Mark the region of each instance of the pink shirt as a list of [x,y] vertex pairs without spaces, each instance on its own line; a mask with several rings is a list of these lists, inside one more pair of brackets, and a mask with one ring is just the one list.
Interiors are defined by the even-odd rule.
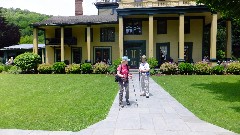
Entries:
[[127,65],[119,65],[117,69],[119,71],[120,71],[121,76],[122,75],[126,75],[127,76],[129,72],[128,69]]

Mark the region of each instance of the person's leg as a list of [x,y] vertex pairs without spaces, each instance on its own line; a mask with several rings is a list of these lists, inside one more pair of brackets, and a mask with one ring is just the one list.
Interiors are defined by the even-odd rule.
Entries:
[[145,96],[146,95],[146,91],[145,87],[146,89],[145,82],[145,75],[143,73],[141,76],[141,84],[142,92],[140,96]]
[[127,83],[126,81],[124,85],[126,94],[125,96],[127,104],[128,105],[130,105],[129,98],[129,82],[127,80]]
[[145,83],[146,87],[146,98],[149,98],[149,75],[147,75],[146,78],[146,83],[145,81],[146,85]]
[[123,105],[122,101],[123,103],[122,99],[123,101],[123,96],[124,86],[123,82],[119,82],[119,105],[122,106]]

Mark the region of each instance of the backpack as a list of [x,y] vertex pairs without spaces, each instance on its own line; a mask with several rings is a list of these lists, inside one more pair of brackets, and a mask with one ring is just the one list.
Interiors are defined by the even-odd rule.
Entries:
[[[115,82],[118,82],[122,80],[121,77],[119,77],[116,73],[115,78]],[[120,74],[122,71],[122,66],[121,64]],[[127,66],[127,70],[129,71],[128,64]]]

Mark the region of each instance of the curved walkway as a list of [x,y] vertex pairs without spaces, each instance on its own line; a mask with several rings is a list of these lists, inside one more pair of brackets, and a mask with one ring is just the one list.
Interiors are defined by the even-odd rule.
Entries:
[[116,97],[108,115],[105,120],[103,120],[87,128],[78,132],[50,131],[45,131],[19,130],[0,130],[0,135],[238,135],[220,127],[216,126],[201,120],[192,113],[177,101],[168,93],[166,91],[150,78],[150,98],[140,97],[139,91],[139,87],[138,74],[133,74],[133,81],[130,81],[130,100],[131,104],[130,106],[126,106],[119,111],[118,100],[118,94]]

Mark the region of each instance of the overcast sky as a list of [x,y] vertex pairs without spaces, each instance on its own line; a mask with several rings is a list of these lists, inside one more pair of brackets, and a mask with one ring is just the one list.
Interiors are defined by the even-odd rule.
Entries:
[[[13,7],[14,8],[27,9],[27,10],[43,14],[58,16],[74,16],[75,14],[75,0],[0,0],[0,7],[9,8]],[[97,10],[94,4],[93,3],[97,0],[84,0],[83,3],[83,14],[86,15],[95,15],[97,14]]]

